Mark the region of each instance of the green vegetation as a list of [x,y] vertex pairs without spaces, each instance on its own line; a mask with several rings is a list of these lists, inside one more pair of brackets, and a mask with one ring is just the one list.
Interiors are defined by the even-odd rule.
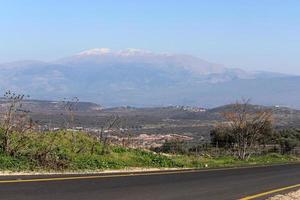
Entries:
[[[143,168],[194,168],[217,167],[224,167],[267,164],[295,162],[299,159],[290,155],[271,154],[260,156],[254,156],[250,159],[245,161],[229,156],[223,156],[211,157],[207,155],[200,156],[198,155],[160,154],[149,151],[143,150],[126,148],[118,146],[104,145],[94,137],[85,133],[79,132],[63,132],[35,133],[27,133],[26,139],[16,133],[14,134],[11,147],[14,155],[8,155],[2,151],[0,155],[0,170],[18,171],[71,170],[76,171],[93,170],[116,169],[132,168],[136,167]],[[16,141],[20,141],[22,137],[23,145],[18,147]],[[18,149],[13,149],[17,147]]]
[[277,152],[283,154],[289,154],[297,147],[299,147],[300,141],[300,131],[291,129],[283,130],[279,131],[273,128],[273,121],[272,112],[267,110],[261,111],[263,110],[253,111],[249,110],[250,107],[247,100],[241,104],[237,103],[232,110],[233,111],[223,113],[224,118],[226,119],[226,123],[221,124],[213,129],[211,132],[211,145],[216,148],[220,148],[239,159],[248,161],[253,155],[261,155],[267,153]]
[[[10,152],[15,152],[10,154],[2,151],[0,154],[0,169],[3,170],[79,170],[110,169],[118,169],[128,167],[182,167],[166,156],[158,155],[148,151],[130,149],[114,146],[104,145],[93,136],[80,132],[68,132],[63,131],[59,132],[37,133],[34,132],[27,133],[26,138],[14,131],[10,141]],[[21,140],[23,145],[19,145]]]
[[287,130],[282,130],[276,133],[275,136],[275,140],[280,146],[280,150],[282,154],[291,153],[295,148],[300,146],[300,130],[295,130],[289,129]]
[[236,158],[232,156],[220,156],[216,157],[204,156],[198,157],[200,156],[186,156],[182,155],[178,156],[174,156],[174,160],[178,163],[182,163],[185,167],[198,168],[202,168],[209,167],[207,168],[229,167],[243,166],[256,165],[281,164],[285,163],[298,162],[300,161],[298,157],[287,155],[283,155],[275,153],[270,154],[255,156],[254,156],[247,160],[241,160]]
[[[76,171],[131,168],[192,168],[225,167],[282,163],[296,162],[300,159],[289,154],[300,144],[300,138],[299,131],[290,130],[286,131],[274,132],[271,121],[271,114],[266,112],[261,112],[251,113],[246,111],[247,104],[237,106],[237,110],[226,114],[229,123],[218,127],[212,131],[211,144],[198,144],[195,146],[190,146],[180,140],[168,141],[160,147],[151,150],[134,149],[123,146],[112,145],[106,139],[101,136],[78,131],[71,129],[74,120],[73,103],[66,104],[66,110],[69,115],[70,120],[66,125],[66,130],[46,132],[39,132],[34,129],[34,124],[28,115],[22,108],[23,95],[17,95],[8,91],[5,96],[8,100],[9,104],[0,121],[0,170],[21,171]],[[108,122],[108,129],[114,126],[119,118],[115,118]],[[282,150],[276,154],[274,150],[279,147]]]

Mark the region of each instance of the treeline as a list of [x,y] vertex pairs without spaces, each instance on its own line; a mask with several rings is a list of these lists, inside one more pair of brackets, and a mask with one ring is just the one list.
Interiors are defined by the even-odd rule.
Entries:
[[222,113],[225,122],[220,123],[210,131],[210,143],[197,144],[189,142],[177,141],[168,141],[161,147],[152,149],[157,152],[193,154],[210,154],[215,156],[226,155],[231,155],[242,160],[247,160],[253,155],[259,155],[276,152],[274,153],[288,154],[292,153],[297,147],[300,147],[300,130],[296,129],[292,129],[276,130],[273,126],[274,119],[271,110],[252,110],[249,101],[237,102],[230,111]]
[[215,147],[224,149],[224,150],[232,152],[233,155],[242,160],[250,158],[254,154],[259,154],[269,152],[279,152],[283,154],[291,153],[292,150],[300,145],[300,131],[291,129],[289,130],[275,130],[273,127],[273,120],[272,112],[268,110],[262,110],[250,111],[249,101],[245,101],[241,103],[236,103],[232,111],[223,113],[226,122],[219,125],[211,131],[211,144]]

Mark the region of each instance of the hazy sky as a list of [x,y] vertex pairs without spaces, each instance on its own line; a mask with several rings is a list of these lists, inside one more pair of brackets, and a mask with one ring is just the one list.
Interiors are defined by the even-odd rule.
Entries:
[[300,0],[294,0],[178,0],[109,0],[105,1],[99,0],[0,0],[0,62],[28,59],[51,60],[70,55],[90,48],[105,47],[114,49],[135,48],[146,49],[159,52],[169,52],[193,54],[207,60],[223,64],[230,67],[238,67],[253,70],[269,70],[289,73],[300,74]]

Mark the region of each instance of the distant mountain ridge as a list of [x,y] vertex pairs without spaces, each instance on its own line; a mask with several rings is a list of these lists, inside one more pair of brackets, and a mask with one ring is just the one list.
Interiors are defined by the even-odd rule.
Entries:
[[72,56],[51,62],[31,61],[22,61],[4,64],[0,64],[0,92],[10,89],[17,92],[31,95],[34,99],[59,99],[76,96],[83,101],[92,101],[105,106],[120,106],[124,105],[137,106],[155,106],[184,105],[210,107],[231,103],[240,98],[251,98],[256,104],[273,105],[285,105],[300,108],[300,96],[298,92],[300,77],[268,72],[249,72],[244,70],[231,68],[206,61],[194,56],[189,55],[162,53],[155,53],[150,51],[135,49],[129,49],[118,51],[102,48],[84,51]]
[[[83,113],[97,112],[102,110],[104,108],[96,103],[88,102],[70,102],[66,100],[58,101],[38,100],[33,100],[27,99],[22,101],[22,109],[25,111],[36,113],[52,114],[56,113],[63,113],[67,111],[68,105],[69,107],[72,103],[72,109],[73,108],[72,112]],[[6,99],[2,98],[0,98],[0,111],[4,109],[5,107],[9,105],[9,103]]]

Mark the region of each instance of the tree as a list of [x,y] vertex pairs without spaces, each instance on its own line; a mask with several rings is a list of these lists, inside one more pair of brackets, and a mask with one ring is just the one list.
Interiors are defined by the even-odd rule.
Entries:
[[232,149],[234,146],[235,142],[235,138],[231,130],[228,126],[224,125],[220,125],[210,131],[211,144],[215,147],[223,148],[228,149]]
[[225,126],[227,131],[223,132],[225,140],[233,142],[232,147],[234,151],[236,156],[240,159],[244,160],[249,158],[260,146],[261,142],[272,133],[272,115],[271,111],[259,109],[250,109],[251,105],[249,104],[249,100],[243,100],[242,103],[237,102],[233,107],[233,111],[223,113],[223,115],[226,120]]
[[300,146],[300,132],[299,130],[287,129],[286,130],[282,130],[278,132],[276,136],[277,136],[277,142],[280,146],[281,152],[282,154],[286,154],[291,152],[298,146]]
[[[74,125],[75,119],[75,113],[77,110],[77,106],[79,102],[79,98],[78,97],[74,97],[70,100],[66,99],[63,101],[62,102],[64,110],[67,116],[67,119],[64,119],[66,129],[74,129],[75,123]],[[63,116],[63,113],[62,114]]]
[[[33,128],[33,123],[31,119],[28,114],[29,111],[23,109],[23,105],[22,103],[26,95],[17,94],[10,91],[7,91],[4,96],[6,102],[6,106],[3,113],[0,128],[0,147],[2,151],[6,153],[11,155],[15,154],[18,149],[23,145],[24,138],[26,137],[25,132]],[[21,141],[16,141],[17,146],[12,147],[12,137],[13,133],[17,133],[21,136],[17,138]]]
[[63,101],[64,109],[65,113],[66,113],[69,120],[65,120],[65,125],[68,131],[68,129],[70,129],[72,134],[72,138],[73,146],[72,151],[75,152],[76,152],[75,147],[76,142],[75,124],[74,125],[75,118],[75,114],[77,107],[77,106],[79,102],[79,98],[75,97],[74,96],[71,100],[67,100]]
[[111,131],[114,127],[119,128],[121,122],[121,118],[117,115],[112,115],[114,116],[110,116],[104,123],[104,127],[103,125],[98,133],[97,138],[100,143],[102,143],[103,147],[102,150],[102,154],[106,154],[109,153],[109,145],[108,134],[110,133],[104,133],[107,131]]

